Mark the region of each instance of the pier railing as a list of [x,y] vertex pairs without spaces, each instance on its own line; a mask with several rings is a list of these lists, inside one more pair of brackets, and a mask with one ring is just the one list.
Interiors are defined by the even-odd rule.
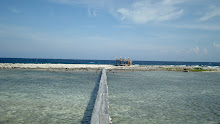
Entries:
[[99,88],[96,99],[93,111],[91,120],[91,124],[110,124],[110,119],[108,109],[109,109],[108,100],[108,92],[107,79],[106,72],[105,68],[103,68],[99,84]]

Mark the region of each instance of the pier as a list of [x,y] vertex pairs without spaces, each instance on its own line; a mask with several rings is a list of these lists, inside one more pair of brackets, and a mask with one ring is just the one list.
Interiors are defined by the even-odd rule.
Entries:
[[109,110],[108,99],[108,92],[107,79],[106,72],[105,68],[103,68],[101,74],[100,82],[99,83],[99,87],[95,103],[93,110],[91,121],[91,124],[110,124],[110,120],[109,113],[108,108]]

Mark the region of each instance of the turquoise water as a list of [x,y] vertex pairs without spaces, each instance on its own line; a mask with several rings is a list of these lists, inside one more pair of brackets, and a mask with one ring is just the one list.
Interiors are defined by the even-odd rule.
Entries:
[[119,72],[117,73],[107,73],[108,79],[110,110],[109,108],[110,115],[113,120],[113,124],[180,124],[220,124],[220,73],[199,73],[167,72]]
[[79,124],[82,120],[89,101],[90,99],[91,93],[97,81],[98,77],[98,73],[94,72],[76,72],[54,71],[26,70],[13,70],[1,69],[0,72],[0,123],[4,123],[23,124],[21,123],[30,124],[48,124],[55,123],[60,124],[64,123],[66,124],[70,123]]
[[[109,109],[110,115],[113,120],[113,124],[153,124],[157,123],[162,124],[183,124],[187,123],[196,124],[220,124],[220,73],[199,73],[167,72],[123,72],[111,73],[107,73],[107,77],[109,92]],[[99,73],[95,72],[77,71],[46,71],[40,70],[0,69],[0,123],[15,124],[19,123],[46,124],[50,123],[54,124],[67,123],[80,124],[84,119],[83,124],[88,123],[90,118],[87,112],[88,111],[92,112],[92,107],[89,103],[94,101],[94,88],[98,79]]]

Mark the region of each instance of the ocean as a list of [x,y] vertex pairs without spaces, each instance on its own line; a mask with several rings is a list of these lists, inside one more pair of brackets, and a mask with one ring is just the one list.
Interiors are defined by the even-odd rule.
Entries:
[[[22,58],[0,58],[0,63],[28,63],[43,64],[47,63],[56,64],[101,64],[116,65],[115,60],[88,60],[70,59],[40,59]],[[133,61],[132,63],[135,65],[178,65],[195,66],[220,66],[220,62],[184,62],[176,61],[178,62],[172,61]]]

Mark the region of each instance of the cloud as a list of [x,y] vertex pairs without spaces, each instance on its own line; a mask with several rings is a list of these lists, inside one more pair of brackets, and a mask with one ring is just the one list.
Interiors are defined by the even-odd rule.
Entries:
[[97,15],[95,10],[92,11],[89,7],[88,9],[88,15],[91,17],[96,17]]
[[197,46],[192,48],[191,48],[189,52],[189,53],[198,54],[196,55],[200,54],[207,55],[208,53],[208,49],[207,48],[203,48],[203,49]]
[[44,34],[35,32],[30,28],[21,26],[12,26],[8,25],[0,24],[0,37],[7,37],[26,40],[37,41],[42,41],[44,42],[49,40],[45,38],[47,37]]
[[133,26],[129,25],[116,25],[112,27],[116,28],[133,28]]
[[177,25],[174,27],[178,28],[193,29],[206,30],[215,31],[220,30],[220,25],[206,24],[201,25],[197,24],[193,25]]
[[216,48],[220,48],[220,43],[215,43],[214,41],[213,46]]
[[200,21],[206,21],[217,16],[220,16],[220,8],[215,6],[211,6],[210,9],[210,11],[205,13],[205,15],[200,18]]
[[50,1],[63,4],[74,5],[83,5],[93,7],[103,7],[104,5],[104,0],[48,0]]
[[21,13],[21,11],[15,8],[10,8],[12,7],[8,8],[9,11],[13,13],[17,14]]
[[203,50],[204,55],[207,55],[208,53],[208,51],[205,47]]
[[88,39],[90,41],[111,41],[111,39],[106,37],[100,36],[89,36],[84,39]]
[[88,16],[92,17],[96,17],[98,15],[97,12],[99,12],[100,8],[103,8],[104,6],[104,1],[106,0],[49,0],[49,1],[60,4],[75,6],[79,6],[88,7]]
[[[145,24],[151,22],[159,22],[172,20],[176,19],[180,17],[184,14],[189,14],[187,15],[193,16],[192,12],[193,13],[199,13],[201,12],[205,14],[198,20],[202,21],[206,21],[214,17],[219,16],[220,16],[220,8],[209,4],[211,3],[204,0],[196,0],[192,1],[188,0],[118,0],[64,0],[47,0],[49,1],[60,4],[70,5],[75,6],[83,6],[87,8],[88,8],[88,15],[93,17],[99,15],[103,10],[106,11],[106,10],[111,14],[118,19],[122,21],[126,21],[138,24]],[[210,27],[205,25],[197,25],[193,26],[187,27],[188,28],[211,30],[219,30],[220,26],[215,27],[215,26]],[[208,11],[204,13],[204,9],[195,10],[191,8],[196,7],[208,7]],[[188,17],[190,18],[184,18],[184,20],[194,21],[192,17]],[[185,5],[191,5],[190,7]]]
[[193,47],[195,48],[191,48],[190,52],[191,50],[191,53],[199,54],[200,52],[201,51],[199,47]]
[[181,3],[183,2],[171,0],[162,0],[155,2],[154,0],[154,2],[150,0],[141,0],[143,1],[138,1],[132,4],[130,7],[126,8],[119,8],[117,11],[121,20],[123,21],[128,20],[138,24],[149,23],[147,22],[158,21],[164,21],[171,20],[177,18],[183,14],[184,10],[177,7],[176,5]]

